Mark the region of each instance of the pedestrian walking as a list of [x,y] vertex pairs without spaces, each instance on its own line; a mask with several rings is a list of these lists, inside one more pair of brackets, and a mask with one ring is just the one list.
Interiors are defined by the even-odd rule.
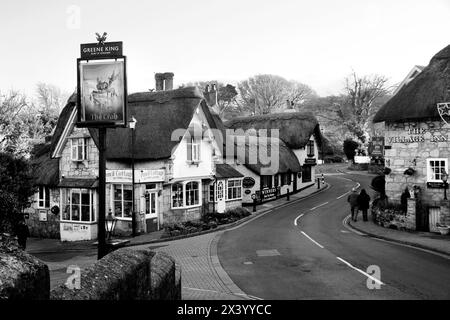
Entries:
[[27,237],[31,236],[30,235],[28,227],[25,222],[26,221],[21,220],[18,225],[16,230],[16,234],[18,238],[18,242],[19,246],[22,250],[25,250],[26,249],[26,245]]
[[370,205],[370,196],[366,193],[365,189],[362,189],[357,199],[358,207],[358,209],[362,211],[363,217],[363,221],[368,221],[367,213]]
[[407,211],[407,199],[411,197],[409,189],[406,187],[404,191],[401,195],[401,205],[403,213],[406,213]]
[[358,197],[357,190],[354,188],[353,187],[351,194],[348,196],[347,201],[349,202],[351,211],[351,219],[356,222],[357,221],[358,209],[358,203],[357,201]]

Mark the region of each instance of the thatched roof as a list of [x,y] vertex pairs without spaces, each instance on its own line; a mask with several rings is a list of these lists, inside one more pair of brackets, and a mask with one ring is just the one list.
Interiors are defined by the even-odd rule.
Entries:
[[54,187],[58,184],[59,180],[59,159],[51,159],[51,154],[50,153],[52,145],[50,144],[44,144],[35,146],[32,158],[31,163],[33,169],[34,185],[45,185],[50,187]]
[[[258,137],[246,135],[238,137],[235,142],[235,149],[234,154],[240,163],[259,175],[273,175],[278,173],[297,172],[301,172],[301,166],[296,156],[290,148],[280,139],[271,137]],[[242,157],[242,153],[238,150],[244,146],[239,144],[241,143],[245,144],[245,157]],[[274,159],[275,163],[272,162],[272,153]],[[229,158],[228,157],[227,161],[234,160]]]
[[[287,113],[277,113],[258,116],[238,117],[224,123],[226,127],[232,129],[242,129],[245,131],[249,129],[268,129],[279,129],[279,138],[284,141],[289,148],[296,149],[303,148],[309,140],[312,134],[314,134],[319,146],[321,142],[321,135],[318,121],[311,113],[293,112]],[[271,133],[268,130],[268,135]]]
[[50,153],[54,152],[57,144],[65,128],[68,121],[73,110],[76,106],[77,94],[75,93],[70,96],[70,97],[67,102],[67,103],[59,115],[57,124],[51,140],[51,144]]
[[374,122],[393,122],[423,119],[439,119],[440,117],[437,108],[437,103],[444,102],[450,102],[450,44],[434,56],[427,67],[405,86],[385,104],[381,108],[374,117]]

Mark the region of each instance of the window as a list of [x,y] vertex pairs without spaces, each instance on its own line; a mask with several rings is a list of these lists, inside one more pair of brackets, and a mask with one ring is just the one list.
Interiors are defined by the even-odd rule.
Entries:
[[427,162],[427,181],[432,182],[442,182],[442,174],[445,172],[449,173],[448,172],[448,161],[445,157],[440,159],[428,159]]
[[190,181],[192,182],[180,183],[176,183],[172,185],[172,208],[179,208],[196,206],[201,205],[201,200],[200,196],[201,192],[200,186],[200,182],[196,181]]
[[71,159],[74,161],[80,161],[87,160],[88,156],[87,148],[88,144],[88,138],[75,138],[71,139]]
[[272,176],[264,175],[262,176],[261,177],[261,184],[263,188],[272,188]]
[[200,160],[200,140],[196,139],[193,138],[195,137],[191,137],[189,141],[188,139],[187,146],[187,160],[191,162],[199,162]]
[[227,200],[241,199],[242,197],[242,180],[228,180],[228,194]]
[[172,207],[175,208],[182,207],[184,206],[183,195],[183,186],[181,183],[177,183],[172,185]]
[[274,177],[274,186],[277,187],[279,186],[279,182],[280,178],[278,174],[277,173]]
[[62,194],[62,201],[64,209],[62,213],[62,220],[69,221],[94,222],[95,218],[93,195],[94,195],[93,191],[88,189],[63,189]]
[[50,191],[48,187],[44,186],[39,186],[38,199],[38,208],[49,208],[50,206]]
[[307,144],[307,156],[309,157],[313,157],[314,155],[314,142],[313,140],[309,140]]
[[214,202],[215,200],[215,185],[213,184],[212,183],[209,187],[209,200],[210,202]]
[[302,182],[311,182],[311,166],[307,166],[306,165],[302,166]]
[[115,184],[113,187],[113,202],[112,211],[115,217],[126,218],[131,218],[132,215],[133,199],[132,185]]
[[199,203],[199,183],[197,182],[190,182],[186,184],[186,206],[191,206],[200,204]]
[[281,186],[288,185],[290,185],[292,181],[291,174],[292,173],[282,173],[281,176]]

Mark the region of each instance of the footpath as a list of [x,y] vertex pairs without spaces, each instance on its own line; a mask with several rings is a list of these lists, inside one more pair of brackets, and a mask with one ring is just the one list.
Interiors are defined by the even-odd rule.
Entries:
[[375,238],[391,241],[423,249],[450,256],[450,235],[442,235],[434,233],[426,232],[403,231],[392,229],[382,227],[376,224],[371,220],[365,222],[360,219],[356,222],[351,221],[351,219],[348,219],[348,224],[354,229],[362,233]]

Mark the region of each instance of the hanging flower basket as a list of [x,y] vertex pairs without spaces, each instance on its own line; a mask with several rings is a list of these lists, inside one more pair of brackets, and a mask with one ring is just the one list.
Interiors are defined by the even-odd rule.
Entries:
[[415,172],[416,171],[412,168],[409,168],[405,170],[404,173],[406,175],[412,176]]

